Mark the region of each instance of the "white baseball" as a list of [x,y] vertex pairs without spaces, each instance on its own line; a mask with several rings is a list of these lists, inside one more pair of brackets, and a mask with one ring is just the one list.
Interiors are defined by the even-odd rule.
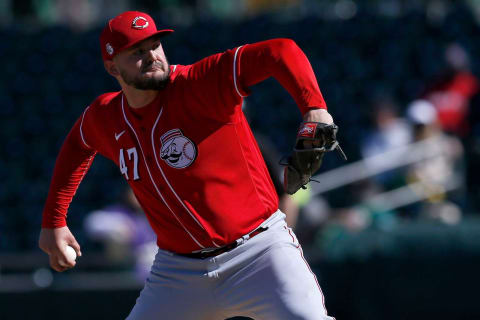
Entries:
[[74,249],[70,246],[66,246],[65,253],[66,256],[69,261],[75,261],[77,256],[77,255]]

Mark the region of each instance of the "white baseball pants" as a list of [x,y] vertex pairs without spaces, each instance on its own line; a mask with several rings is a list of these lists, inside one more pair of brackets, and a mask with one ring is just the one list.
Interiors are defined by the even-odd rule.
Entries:
[[305,260],[300,246],[293,232],[285,223],[285,215],[279,211],[261,225],[269,229],[246,241],[234,249],[211,258],[203,259],[196,259],[179,256],[163,250],[158,251],[149,276],[127,320],[221,320],[236,316],[244,316],[259,320],[291,320],[295,319],[314,320],[326,320],[335,318],[327,316],[323,294],[314,274]]

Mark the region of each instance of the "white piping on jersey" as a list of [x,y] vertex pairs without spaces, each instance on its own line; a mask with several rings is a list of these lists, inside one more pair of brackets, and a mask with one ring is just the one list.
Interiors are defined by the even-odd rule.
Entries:
[[172,72],[176,72],[175,71],[177,67],[177,65],[174,65],[173,68]]
[[83,142],[88,148],[91,148],[86,142],[83,135],[82,127],[84,119],[85,114],[87,110],[88,110],[90,106],[88,106],[85,110],[83,114],[82,115],[82,119],[80,125],[80,135]]
[[237,55],[239,50],[242,46],[239,46],[236,50],[235,52],[233,64],[233,76],[234,84],[236,91],[241,98],[246,97],[242,95],[239,90],[237,84],[236,66]]
[[[155,147],[154,136],[154,132],[158,122],[162,114],[163,108],[162,108],[153,126],[151,133],[151,139],[153,151],[158,169],[159,169],[165,181],[169,187],[172,192],[183,207],[189,214],[196,223],[206,232],[207,232],[203,226],[187,207],[177,194],[174,189],[169,182],[162,169],[160,165]],[[212,243],[217,247],[221,246],[217,245],[212,239]]]
[[[124,107],[124,103],[123,94],[122,95],[121,105],[124,118],[124,119],[134,134],[140,148],[146,168],[152,183],[154,186],[156,191],[161,198],[163,202],[167,207],[178,222],[195,243],[202,248],[206,248],[197,241],[197,240],[187,229],[175,214],[168,204],[159,190],[157,185],[156,185],[154,180],[149,169],[144,152],[139,139],[133,127],[128,120],[125,113]],[[162,113],[163,109],[160,111],[160,115]]]

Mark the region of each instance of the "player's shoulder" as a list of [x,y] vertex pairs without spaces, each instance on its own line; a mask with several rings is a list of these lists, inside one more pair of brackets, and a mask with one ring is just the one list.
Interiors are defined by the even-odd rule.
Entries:
[[101,120],[102,118],[111,116],[113,113],[111,112],[112,110],[120,107],[121,95],[121,91],[116,91],[118,92],[113,92],[105,93],[99,96],[93,100],[91,104],[86,107],[83,113],[83,118],[92,118]]
[[188,72],[190,65],[182,65],[176,64],[178,65],[171,65],[170,68],[170,81],[172,81],[172,82],[180,78],[183,78]]
[[171,82],[177,82],[184,80],[197,80],[201,78],[215,67],[218,63],[219,59],[223,53],[218,53],[204,58],[191,64],[187,65],[175,65],[176,69],[171,75]]
[[115,92],[111,92],[105,93],[99,96],[92,102],[91,107],[94,108],[103,108],[112,107],[118,104],[119,102],[122,91],[119,91]]

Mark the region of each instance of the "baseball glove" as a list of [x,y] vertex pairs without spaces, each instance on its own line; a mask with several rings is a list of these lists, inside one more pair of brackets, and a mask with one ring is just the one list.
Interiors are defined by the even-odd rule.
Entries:
[[292,153],[287,159],[287,163],[280,163],[286,166],[284,170],[284,189],[289,194],[294,194],[301,188],[306,189],[306,184],[310,181],[312,176],[320,167],[325,153],[336,149],[345,161],[346,157],[335,138],[339,127],[334,124],[328,124],[316,122],[303,122],[300,126],[297,136],[295,146]]

